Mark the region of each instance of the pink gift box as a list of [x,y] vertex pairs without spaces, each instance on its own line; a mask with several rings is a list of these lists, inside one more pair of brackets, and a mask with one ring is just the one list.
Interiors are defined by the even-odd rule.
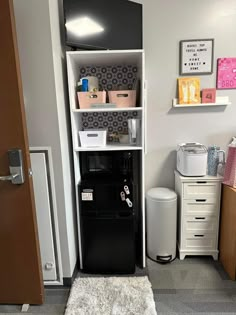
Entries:
[[236,147],[230,146],[229,147],[227,161],[226,163],[224,177],[223,183],[232,187],[236,188]]
[[133,107],[137,106],[136,105],[136,90],[124,90],[120,91],[109,91],[108,94],[109,98],[109,102],[112,103],[116,104],[118,108]]
[[101,104],[106,103],[106,91],[101,91],[97,92],[77,92],[78,100],[79,104],[79,108],[83,109],[87,109],[91,108],[91,104]]

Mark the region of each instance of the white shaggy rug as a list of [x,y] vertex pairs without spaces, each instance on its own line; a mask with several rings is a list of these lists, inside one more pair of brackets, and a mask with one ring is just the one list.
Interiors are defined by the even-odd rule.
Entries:
[[77,278],[73,284],[69,299],[67,305],[65,315],[157,315],[155,308],[155,304],[151,287],[151,284],[146,276],[144,277],[123,277],[89,278]]

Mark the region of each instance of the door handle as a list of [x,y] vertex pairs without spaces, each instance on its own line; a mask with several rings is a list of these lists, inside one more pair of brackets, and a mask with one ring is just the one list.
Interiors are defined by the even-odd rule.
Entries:
[[11,181],[14,185],[24,184],[24,178],[23,161],[22,150],[18,149],[10,149],[12,150],[8,150],[9,170],[10,175],[4,176],[0,176],[0,181]]
[[19,174],[12,174],[14,175],[0,176],[0,181],[13,181],[17,176],[18,178]]

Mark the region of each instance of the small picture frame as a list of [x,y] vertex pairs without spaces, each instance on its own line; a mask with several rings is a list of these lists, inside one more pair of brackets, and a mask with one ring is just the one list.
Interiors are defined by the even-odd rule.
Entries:
[[182,78],[178,78],[178,90],[179,104],[185,105],[192,104],[197,104],[201,103],[200,92],[200,78],[190,77],[185,78],[181,77]]
[[213,74],[214,44],[214,39],[194,39],[192,40],[181,40],[180,43],[180,75],[198,75]]
[[202,103],[215,103],[216,101],[216,89],[214,88],[208,88],[206,89],[202,89]]

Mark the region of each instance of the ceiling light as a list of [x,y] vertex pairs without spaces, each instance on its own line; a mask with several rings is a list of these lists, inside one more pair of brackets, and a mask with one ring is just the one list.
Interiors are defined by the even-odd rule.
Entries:
[[82,18],[78,18],[72,21],[67,22],[66,25],[67,30],[68,30],[73,33],[79,37],[83,37],[96,34],[104,31],[104,28],[96,22],[90,18],[88,17],[80,17]]

